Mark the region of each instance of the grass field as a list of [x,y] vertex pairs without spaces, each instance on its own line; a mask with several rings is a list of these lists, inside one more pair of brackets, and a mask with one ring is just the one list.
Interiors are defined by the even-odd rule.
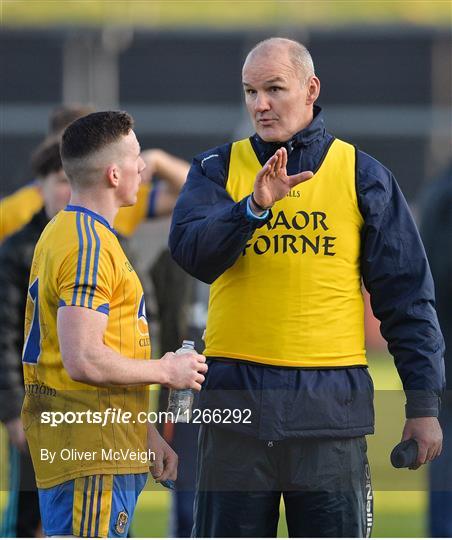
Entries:
[[[403,424],[403,396],[395,369],[389,355],[371,355],[369,360],[376,390],[376,434],[368,439],[374,489],[374,509],[375,521],[373,537],[426,537],[426,517],[427,499],[425,470],[413,471],[397,471],[390,466],[388,457],[391,449],[400,439],[400,435]],[[149,489],[141,494],[133,523],[133,535],[145,537],[166,537],[170,496],[166,490],[149,481]],[[5,451],[6,441],[4,430],[0,434],[1,449],[0,454],[0,486],[5,490],[7,473],[7,464]],[[281,505],[281,516],[278,536],[287,537],[287,531],[283,517],[284,509]],[[0,491],[0,509],[5,504],[7,492]]]
[[10,26],[81,25],[94,26],[102,24],[125,25],[154,28],[163,27],[186,28],[192,26],[209,26],[215,28],[228,28],[270,26],[344,25],[361,23],[370,24],[432,24],[447,25],[451,20],[450,0],[399,0],[383,1],[369,0],[362,2],[351,0],[232,0],[148,0],[66,0],[62,2],[51,0],[1,0],[2,23]]
[[[404,538],[409,537],[413,538],[426,536],[425,510],[426,506],[426,494],[422,492],[375,492],[375,525],[373,531],[373,537],[399,537]],[[165,537],[167,533],[168,512],[169,504],[169,493],[146,491],[141,496],[133,524],[133,535],[143,537]],[[278,532],[278,537],[287,537],[287,530],[284,518],[284,508],[282,504],[280,522]]]
[[[426,517],[425,513],[426,503],[426,494],[422,492],[375,492],[375,525],[373,531],[373,537],[426,537]],[[137,536],[152,537],[164,537],[167,533],[168,511],[170,501],[168,493],[150,491],[146,491],[141,496],[133,524],[133,534]],[[284,508],[282,504],[280,511],[281,515],[278,533],[278,537],[287,537],[287,530],[284,518]]]

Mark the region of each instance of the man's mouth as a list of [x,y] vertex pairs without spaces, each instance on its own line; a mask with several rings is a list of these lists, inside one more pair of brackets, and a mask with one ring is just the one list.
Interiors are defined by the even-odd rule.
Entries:
[[271,118],[262,118],[257,120],[259,124],[265,125],[269,125],[277,121],[277,119]]

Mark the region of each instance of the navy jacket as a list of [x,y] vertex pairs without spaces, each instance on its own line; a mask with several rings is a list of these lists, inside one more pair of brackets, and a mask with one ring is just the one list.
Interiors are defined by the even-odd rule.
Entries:
[[[434,306],[434,287],[425,252],[407,204],[391,172],[370,156],[357,150],[356,171],[358,202],[364,221],[362,236],[361,271],[364,284],[370,294],[373,311],[381,322],[381,331],[394,358],[407,398],[406,417],[437,416],[444,383],[444,345]],[[205,408],[250,408],[252,424],[229,424],[231,428],[263,439],[278,440],[290,437],[319,436],[333,437],[357,436],[373,432],[374,419],[372,382],[366,368],[324,369],[280,368],[224,359],[209,359],[209,370],[201,397]],[[227,144],[206,152],[195,158],[173,214],[169,243],[172,256],[190,275],[210,284],[234,263],[257,228],[265,224],[266,220],[257,221],[247,216],[246,208],[247,198],[235,203],[224,188],[227,178],[231,144]],[[316,106],[312,123],[284,143],[266,143],[256,133],[250,140],[262,166],[279,147],[284,145],[288,152],[288,174],[318,169],[333,138],[326,130],[320,108]]]

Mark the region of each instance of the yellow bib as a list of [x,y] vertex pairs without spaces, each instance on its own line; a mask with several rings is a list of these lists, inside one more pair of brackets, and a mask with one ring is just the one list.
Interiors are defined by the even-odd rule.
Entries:
[[[360,263],[360,234],[363,222],[358,206],[355,184],[355,148],[336,138],[330,147],[319,169],[312,179],[295,187],[285,198],[274,205],[272,220],[256,231],[233,266],[223,273],[211,286],[206,337],[206,355],[223,357],[279,366],[318,367],[337,367],[366,364],[364,337],[364,309],[361,288]],[[248,138],[232,144],[229,172],[226,189],[234,201],[239,201],[252,192],[256,174],[262,168]]]

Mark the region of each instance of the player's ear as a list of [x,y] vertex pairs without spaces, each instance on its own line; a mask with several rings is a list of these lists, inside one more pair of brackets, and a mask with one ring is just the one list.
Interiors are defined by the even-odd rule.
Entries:
[[107,177],[109,184],[113,187],[117,187],[119,183],[119,168],[114,164],[108,167],[107,172]]
[[320,81],[315,75],[311,77],[310,78],[307,84],[308,90],[306,98],[306,103],[307,105],[311,105],[316,101],[319,96],[320,92]]

